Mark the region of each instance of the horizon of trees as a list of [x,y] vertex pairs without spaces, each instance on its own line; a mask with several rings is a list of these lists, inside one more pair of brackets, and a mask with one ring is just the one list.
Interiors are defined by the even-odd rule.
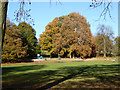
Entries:
[[[83,39],[82,41],[86,38],[88,45],[88,42],[91,42],[91,46],[93,47],[89,47],[85,46],[86,49],[87,47],[87,50],[84,49],[80,50],[81,49],[80,44],[76,44],[81,42],[80,41],[81,38],[80,37],[80,36],[83,37],[87,34],[87,29],[85,28],[83,29],[84,26],[80,23],[82,22],[80,21],[84,21],[84,19],[79,20],[79,16],[83,18],[85,18],[77,13],[73,12],[68,15],[59,17],[56,17],[51,23],[50,21],[46,27],[45,32],[44,31],[42,35],[41,33],[39,40],[39,44],[41,48],[41,53],[42,55],[46,54],[51,56],[56,56],[56,57],[60,55],[62,57],[71,57],[69,58],[76,56],[74,57],[79,57],[83,58],[87,57],[96,56],[97,53],[97,56],[101,55],[103,56],[104,54],[104,57],[109,56],[118,55],[114,53],[114,51],[116,52],[119,50],[112,50],[116,47],[117,47],[114,40],[117,37],[113,37],[114,34],[110,26],[100,25],[98,25],[97,32],[96,36],[93,36],[90,30],[88,30],[89,32],[89,36],[84,38]],[[89,28],[89,25],[86,21],[86,25],[88,24],[87,28]],[[77,26],[75,25],[80,24],[82,25],[80,25]],[[81,27],[83,30],[82,32],[82,30],[80,31]],[[75,43],[73,44],[69,43],[71,42]],[[93,49],[91,51],[89,49]],[[78,41],[78,39],[77,38],[80,38]],[[91,53],[91,55],[89,55],[90,53]],[[82,47],[84,46],[83,44]],[[91,41],[90,39],[91,37]],[[57,44],[57,48],[56,46]],[[92,53],[91,52],[92,51],[93,51]]]
[[[8,0],[5,1],[7,2],[4,2],[0,1],[0,7],[1,5],[0,14],[1,12],[0,17],[2,18],[0,22],[0,27],[1,29],[0,33],[1,31],[0,35],[1,33],[0,37],[1,35],[1,42],[3,43],[0,43],[1,45],[0,44],[1,48],[2,48],[4,40],[5,32],[6,28],[5,30],[6,26],[6,16],[7,10]],[[98,1],[96,0],[92,0],[92,4],[89,6],[95,8],[100,6],[104,4],[104,9],[100,16],[100,17],[103,16],[105,17],[106,15],[106,13],[108,13],[111,19],[111,16],[109,8],[112,1],[108,2],[106,6],[106,0],[104,1],[100,1],[99,3],[95,3]],[[22,15],[25,15],[22,13],[25,13],[23,8],[25,4],[24,0],[20,0],[20,11],[24,11],[22,12],[18,12],[14,13],[17,14],[14,16],[17,16],[16,19],[17,17],[17,21],[19,17],[20,19]],[[39,52],[39,47],[36,48],[38,49],[37,52]],[[31,2],[27,2],[30,4],[31,4]],[[0,53],[0,57],[1,59],[1,55]],[[20,14],[20,17],[19,16]]]
[[97,31],[99,32],[95,35],[97,36],[93,36],[90,29],[90,24],[86,21],[88,20],[78,13],[74,12],[71,13],[65,16],[57,17],[51,22],[50,21],[46,27],[45,32],[42,33],[44,34],[40,34],[39,42],[37,45],[37,40],[35,36],[36,35],[36,31],[33,29],[31,25],[26,23],[27,22],[22,22],[17,26],[12,22],[8,20],[7,21],[6,28],[5,37],[3,45],[3,55],[2,53],[3,62],[14,62],[19,61],[26,58],[36,58],[37,54],[45,55],[49,55],[51,57],[59,57],[57,56],[63,57],[67,57],[72,58],[76,57],[85,58],[96,56],[115,56],[119,55],[118,52],[119,41],[119,37],[113,37],[113,33],[114,34],[111,28],[111,27],[103,25],[98,25]]
[[[1,40],[2,43],[0,43],[1,44],[0,47],[1,49],[3,47],[4,37],[5,36],[6,24],[7,10],[8,4],[8,0],[3,1],[5,0],[0,0],[0,8],[1,6],[0,11],[0,19],[1,17],[0,24],[0,30],[1,34],[0,32]],[[25,20],[30,20],[33,24],[34,26],[34,22],[32,18],[31,20],[31,17],[29,13],[30,10],[31,12],[31,9],[27,10],[24,9],[25,4],[27,4],[31,5],[31,2],[28,0],[26,3],[26,0],[19,0],[20,4],[19,2],[20,6],[19,10],[17,10],[14,12],[15,20],[20,22],[22,18],[25,22]],[[111,18],[110,10],[109,9],[111,5],[112,1],[103,0],[105,1],[101,0],[103,1],[99,0],[90,0],[93,2],[90,4],[90,8],[96,8],[101,6],[104,5],[104,9],[101,14],[100,17],[104,16],[104,21],[107,13],[108,13],[108,14],[110,17]],[[58,0],[56,2],[58,1],[61,5],[61,2]],[[51,0],[50,1],[50,6],[51,4]]]

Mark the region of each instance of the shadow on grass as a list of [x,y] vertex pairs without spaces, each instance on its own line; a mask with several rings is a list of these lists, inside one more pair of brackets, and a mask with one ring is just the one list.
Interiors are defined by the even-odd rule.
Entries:
[[[24,88],[25,89],[39,89],[37,90],[44,89],[49,89],[54,87],[55,88],[74,88],[72,87],[79,88],[85,88],[83,87],[92,88],[120,88],[119,85],[120,83],[119,78],[120,80],[119,71],[120,64],[115,64],[113,65],[97,65],[85,66],[63,67],[58,69],[60,70],[43,70],[29,73],[25,74],[21,74],[10,76],[4,77],[3,80],[3,89],[13,88],[18,89]],[[30,69],[38,69],[39,66],[39,70],[40,68],[40,64],[38,67],[36,65],[35,68],[32,65],[28,68],[26,68],[26,71]],[[20,68],[24,69],[26,67],[22,66],[20,67],[15,69],[15,71],[20,70]],[[41,68],[43,67],[45,66],[41,66]],[[95,79],[90,79],[93,78]],[[6,72],[7,74],[7,71]]]
[[75,72],[70,73],[70,75],[66,76],[65,77],[55,81],[55,82],[50,83],[46,85],[39,88],[37,89],[39,90],[44,89],[48,89],[64,81],[72,78],[76,75],[83,73],[85,69],[89,68],[87,67],[82,67],[84,68],[80,68],[80,71],[75,73]]
[[45,71],[41,71],[33,72],[24,74],[20,74],[4,77],[3,77],[2,81],[3,79],[3,85],[2,83],[3,90],[5,89],[9,90],[7,89],[28,89],[26,90],[35,89],[37,86],[45,84],[50,81],[54,79],[50,78],[57,72],[54,70],[43,70]]
[[2,73],[5,75],[10,73],[12,72],[16,73],[15,72],[25,71],[32,70],[37,70],[45,67],[45,65],[28,65],[26,66],[22,66],[8,67],[2,67]]
[[[68,75],[61,79],[57,80],[54,82],[48,84],[44,86],[43,86],[40,88],[38,89],[48,89],[56,85],[58,86],[55,88],[65,88],[67,85],[67,88],[71,88],[72,85],[75,85],[77,89],[78,88],[91,87],[91,88],[95,87],[93,88],[118,88],[120,84],[120,76],[117,74],[119,74],[119,70],[120,64],[115,64],[117,65],[100,65],[102,66],[98,65],[100,66],[96,65],[83,67],[65,67],[61,68],[61,71],[65,71],[66,74],[70,73],[69,74],[71,75]],[[76,83],[76,78],[79,77],[86,79],[85,80],[77,82]],[[89,79],[93,78],[94,76],[95,80],[91,80]],[[66,80],[71,79],[72,81],[69,82],[69,81]],[[67,82],[68,83],[64,82],[65,81],[67,81]],[[74,79],[74,81],[72,80]]]
[[[70,73],[71,70],[71,73],[76,73],[76,75],[74,75],[71,79],[71,80],[66,81],[68,82],[64,82],[58,85],[57,88],[62,88],[60,87],[64,88],[63,85],[68,88],[72,86],[72,85],[76,87],[77,88],[82,88],[86,87],[91,88],[120,88],[120,75],[119,77],[120,71],[119,73],[120,64],[116,64],[112,65],[94,65],[90,66],[81,73],[79,73],[77,75],[77,69],[78,71],[79,72],[82,70],[78,67],[65,67],[61,69],[66,70],[67,73]],[[77,78],[81,78],[82,79],[77,79]],[[78,80],[78,82],[75,81]]]

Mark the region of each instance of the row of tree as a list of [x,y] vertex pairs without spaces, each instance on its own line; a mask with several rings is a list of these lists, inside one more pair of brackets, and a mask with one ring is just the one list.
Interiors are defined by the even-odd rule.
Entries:
[[103,25],[99,25],[97,29],[98,31],[99,32],[95,35],[97,36],[93,36],[90,29],[90,25],[87,21],[85,17],[84,17],[78,13],[73,12],[68,15],[59,17],[57,17],[45,27],[45,32],[44,30],[43,34],[40,34],[39,42],[37,45],[37,40],[35,36],[36,35],[36,31],[33,29],[31,25],[26,23],[26,22],[19,23],[19,25],[18,26],[8,20],[7,19],[6,25],[6,29],[3,46],[2,53],[2,61],[5,62],[11,62],[25,59],[26,58],[36,58],[37,54],[39,53],[42,55],[48,55],[51,57],[59,57],[57,56],[66,57],[77,57],[86,58],[95,56],[104,55],[105,57],[109,55],[109,56],[116,55],[120,55],[120,52],[118,51],[120,47],[120,38],[118,37],[113,37],[113,33],[114,34],[111,28],[111,27]]
[[35,36],[36,35],[36,31],[28,24],[24,22],[21,23],[17,26],[13,23],[8,20],[7,19],[6,28],[5,36],[4,40],[2,52],[2,62],[14,62],[14,61],[26,58],[31,58],[36,56],[37,50],[37,40]]
[[40,35],[39,42],[40,47],[41,51],[41,54],[44,55],[44,54],[49,55],[52,57],[56,56],[67,57],[78,57],[85,58],[95,56],[104,55],[105,58],[108,54],[110,56],[114,54],[115,55],[117,55],[118,51],[118,45],[116,39],[114,41],[113,32],[111,28],[111,27],[103,25],[99,25],[97,29],[98,32],[96,36],[93,36],[90,29],[90,25],[87,21],[86,18],[79,14],[80,13],[73,12],[68,15],[59,17],[57,17],[51,22],[46,26],[45,31],[46,32],[42,32],[44,33]]

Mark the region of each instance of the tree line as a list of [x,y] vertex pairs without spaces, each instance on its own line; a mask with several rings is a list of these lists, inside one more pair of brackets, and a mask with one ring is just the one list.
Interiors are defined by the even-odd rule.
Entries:
[[109,56],[113,56],[120,55],[118,52],[119,45],[119,37],[114,37],[114,34],[111,28],[111,27],[103,25],[98,25],[97,31],[98,31],[96,35],[94,37],[92,34],[90,29],[90,25],[87,21],[87,19],[78,13],[74,12],[71,13],[65,16],[56,17],[53,21],[48,23],[48,24],[45,28],[45,32],[44,30],[43,34],[40,34],[39,42],[37,42],[36,33],[35,29],[29,24],[25,22],[22,22],[18,24],[20,25],[16,25],[8,20],[7,19],[6,25],[6,29],[3,46],[2,53],[2,62],[14,62],[24,60],[27,58],[36,58],[37,54],[45,55],[49,55],[51,57],[57,57],[59,56],[64,58],[65,57],[73,58],[76,57],[85,58],[99,56],[105,56],[103,57]]
[[78,13],[74,12],[65,16],[57,17],[51,22],[49,23],[48,24],[45,29],[45,33],[44,31],[43,34],[40,35],[39,42],[40,47],[42,56],[44,54],[50,55],[52,57],[58,56],[65,57],[77,57],[86,58],[96,56],[103,56],[104,54],[104,57],[109,56],[114,56],[118,55],[118,44],[117,38],[119,37],[114,37],[114,34],[111,27],[109,26],[102,25],[98,25],[97,32],[97,33],[94,37],[92,34],[90,29],[90,25],[87,21],[87,19]]

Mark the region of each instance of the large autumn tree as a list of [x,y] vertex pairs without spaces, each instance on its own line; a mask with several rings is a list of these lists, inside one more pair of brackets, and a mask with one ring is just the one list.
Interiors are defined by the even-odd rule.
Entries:
[[20,36],[21,35],[20,30],[17,29],[17,26],[9,21],[7,21],[6,28],[5,36],[3,45],[2,54],[2,61],[5,62],[16,62],[16,58],[18,60],[22,58],[26,57],[27,53],[27,45],[25,46],[21,45],[23,44],[22,40]]
[[51,55],[56,54],[60,54],[60,56],[67,57],[74,57],[74,56],[83,58],[92,56],[93,53],[95,53],[95,40],[90,30],[90,24],[88,23],[87,22],[86,18],[85,18],[81,15],[79,13],[73,12],[68,15],[59,17],[57,17],[51,22],[46,26],[46,29],[44,33],[40,35],[39,44],[41,45],[41,49],[44,50],[48,51]]
[[28,50],[27,51],[28,57],[32,57],[31,58],[36,56],[36,51],[37,41],[35,28],[34,30],[31,25],[26,23],[27,22],[23,22],[21,23],[16,27],[20,30],[21,34],[21,36],[20,36],[22,40],[23,44],[23,46],[29,45],[28,46]]
[[[61,31],[59,30],[61,26],[60,25],[60,21],[58,17],[55,18],[55,19],[46,26],[45,32],[42,32],[44,33],[40,35],[39,42],[41,48],[41,52],[44,53],[47,51],[46,55],[47,54],[48,55],[52,54],[52,49],[54,48],[53,44],[54,46],[54,42],[53,37],[55,37],[55,34],[59,33]],[[56,54],[57,54],[57,53],[56,52]]]

